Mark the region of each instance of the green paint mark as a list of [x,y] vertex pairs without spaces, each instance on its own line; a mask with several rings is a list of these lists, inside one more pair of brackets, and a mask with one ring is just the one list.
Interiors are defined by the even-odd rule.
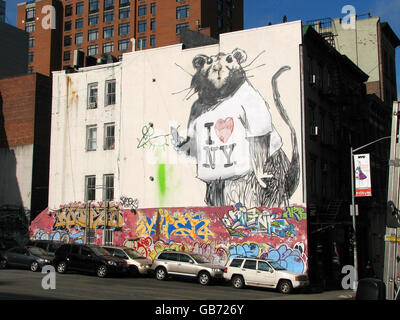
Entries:
[[166,169],[165,164],[159,164],[158,167],[158,183],[159,191],[161,195],[161,197],[164,197],[166,192]]

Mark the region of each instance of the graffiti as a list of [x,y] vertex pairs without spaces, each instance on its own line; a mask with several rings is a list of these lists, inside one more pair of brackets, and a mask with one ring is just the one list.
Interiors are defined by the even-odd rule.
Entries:
[[279,248],[273,249],[268,252],[261,255],[261,258],[271,260],[278,263],[287,270],[292,271],[297,273],[301,273],[305,272],[305,264],[302,258],[302,253],[298,250],[289,248],[286,244],[282,244]]
[[87,227],[92,229],[103,228],[107,227],[117,229],[123,227],[123,215],[118,206],[112,205],[107,206],[104,202],[98,206],[87,206],[84,204],[75,204],[64,206],[55,212],[55,220],[53,228],[56,230],[61,229],[67,229],[74,228],[79,229]]
[[123,196],[121,196],[120,199],[121,203],[123,207],[123,208],[127,209],[131,209],[135,210],[138,209],[139,203],[138,199],[136,198],[131,198]]
[[30,238],[33,240],[44,240],[59,241],[65,243],[83,243],[84,233],[84,231],[78,231],[70,230],[69,232],[63,231],[58,231],[46,232],[42,230],[37,230],[39,231]]
[[181,137],[178,132],[178,128],[171,127],[172,144],[178,152],[187,154],[197,160],[197,178],[206,183],[206,203],[210,206],[227,206],[240,202],[250,207],[257,207],[261,206],[272,207],[288,206],[290,198],[297,188],[300,177],[299,155],[296,132],[281,102],[276,80],[285,72],[292,69],[288,66],[281,67],[273,76],[271,82],[275,105],[281,117],[290,131],[292,148],[291,161],[282,149],[283,145],[282,138],[273,125],[268,104],[257,90],[250,83],[243,65],[247,59],[247,53],[241,49],[235,49],[230,54],[221,52],[214,56],[198,55],[191,62],[196,71],[192,78],[191,87],[198,95],[198,99],[193,103],[187,127],[187,138]]
[[247,235],[239,230],[242,229],[247,230],[253,233],[264,233],[268,235],[274,234],[280,237],[292,237],[296,236],[293,225],[288,223],[285,219],[276,219],[277,214],[272,214],[267,210],[261,211],[257,208],[248,209],[240,203],[235,205],[235,209],[228,212],[222,220],[223,223],[231,235],[237,237],[243,238]]
[[300,207],[287,207],[285,212],[283,212],[282,217],[286,219],[291,218],[296,218],[297,221],[302,221],[307,219],[307,215],[304,208]]
[[258,244],[254,243],[247,244],[246,242],[245,244],[240,244],[232,245],[229,247],[230,259],[241,257],[257,258],[259,256],[260,250],[258,246]]
[[149,124],[142,127],[142,137],[139,139],[137,139],[138,143],[136,148],[153,148],[151,149],[158,148],[163,148],[169,146],[168,139],[170,134],[165,134],[155,135],[154,131],[153,124]]
[[151,219],[138,211],[139,219],[137,223],[136,233],[138,237],[151,236],[155,235],[158,227],[160,235],[167,240],[174,236],[179,237],[187,237],[194,241],[198,238],[206,241],[211,237],[215,237],[214,233],[210,231],[210,220],[206,218],[203,212],[198,212],[194,213],[190,212],[183,212],[177,211],[172,214],[167,210],[159,209]]

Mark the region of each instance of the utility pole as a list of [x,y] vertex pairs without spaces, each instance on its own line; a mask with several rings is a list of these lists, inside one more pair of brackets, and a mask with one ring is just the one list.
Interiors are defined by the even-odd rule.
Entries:
[[[399,244],[398,231],[399,233],[398,212],[399,205],[400,161],[400,156],[399,125],[399,117],[398,119],[400,103],[396,100],[393,104],[392,122],[391,141],[389,168],[388,197],[388,211],[386,214],[385,252],[384,267],[384,280],[386,287],[386,299],[391,300],[398,299],[400,281],[399,266],[400,268]],[[393,221],[390,221],[392,216],[394,217]]]

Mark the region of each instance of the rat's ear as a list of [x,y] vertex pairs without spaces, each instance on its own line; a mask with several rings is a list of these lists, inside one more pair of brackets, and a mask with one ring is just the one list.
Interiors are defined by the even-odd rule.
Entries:
[[247,59],[247,55],[245,51],[241,49],[237,48],[238,49],[233,50],[232,54],[234,58],[235,58],[238,63],[239,64],[240,64],[244,63]]
[[200,70],[204,65],[208,58],[208,56],[204,55],[198,55],[193,59],[192,64],[193,62],[193,66],[196,70]]

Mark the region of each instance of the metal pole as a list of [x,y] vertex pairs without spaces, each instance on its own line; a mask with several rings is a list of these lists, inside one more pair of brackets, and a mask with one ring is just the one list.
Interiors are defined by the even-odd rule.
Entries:
[[353,245],[354,267],[354,275],[353,290],[356,290],[356,285],[358,281],[358,277],[357,246],[356,225],[356,217],[355,204],[354,189],[355,191],[354,184],[354,164],[353,153],[353,149],[354,148],[350,147],[351,167],[351,182],[352,204],[352,210],[353,234]]

